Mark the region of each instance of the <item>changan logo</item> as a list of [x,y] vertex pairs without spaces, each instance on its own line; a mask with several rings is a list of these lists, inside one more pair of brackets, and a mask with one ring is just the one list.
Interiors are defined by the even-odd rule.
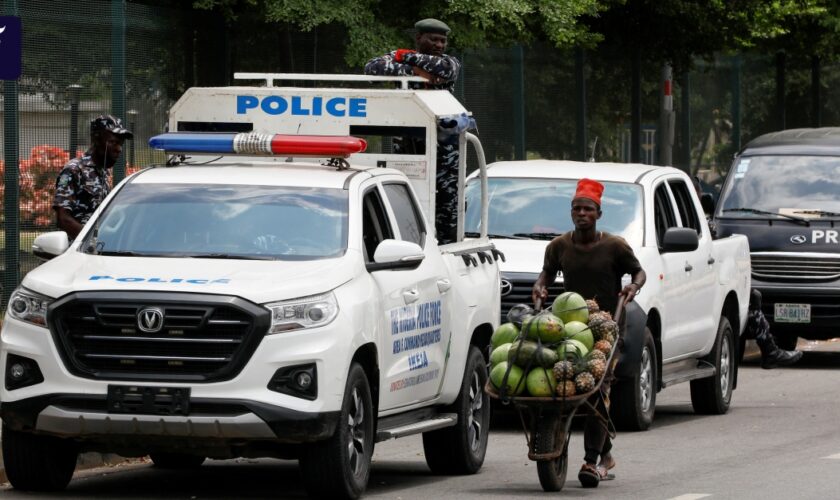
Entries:
[[794,235],[790,237],[790,241],[794,244],[798,245],[806,243],[807,239],[808,238],[804,235]]
[[154,333],[158,332],[162,329],[164,316],[162,310],[158,308],[145,308],[140,311],[137,316],[137,325],[140,330],[146,333]]

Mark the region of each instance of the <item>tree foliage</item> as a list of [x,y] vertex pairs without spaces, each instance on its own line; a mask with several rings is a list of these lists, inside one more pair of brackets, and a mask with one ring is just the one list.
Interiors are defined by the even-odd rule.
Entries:
[[[582,15],[595,16],[611,4],[613,0],[432,0],[421,2],[413,0],[260,0],[259,5],[265,9],[266,21],[286,23],[305,32],[320,26],[338,25],[345,29],[348,37],[344,58],[349,65],[358,66],[373,56],[401,47],[412,46],[410,35],[414,22],[422,18],[433,17],[443,20],[451,27],[450,44],[460,49],[477,48],[547,39],[556,47],[567,47],[579,44],[593,46],[601,37],[578,22]],[[256,0],[196,0],[193,5],[200,9],[218,9],[230,19],[235,19],[238,9],[245,8],[245,4],[255,5]]]

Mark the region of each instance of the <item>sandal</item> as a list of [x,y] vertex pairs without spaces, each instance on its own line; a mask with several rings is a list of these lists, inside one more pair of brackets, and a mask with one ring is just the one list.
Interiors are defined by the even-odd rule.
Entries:
[[602,481],[615,480],[615,475],[609,472],[609,468],[599,464],[596,468],[598,472],[600,480]]
[[603,463],[603,458],[601,463],[597,464],[597,469],[599,473],[600,479],[602,481],[615,479],[615,475],[609,472],[616,464],[615,460],[610,456],[609,463],[607,464]]
[[578,478],[583,488],[593,488],[597,487],[601,479],[601,474],[597,467],[594,464],[584,463],[578,475]]

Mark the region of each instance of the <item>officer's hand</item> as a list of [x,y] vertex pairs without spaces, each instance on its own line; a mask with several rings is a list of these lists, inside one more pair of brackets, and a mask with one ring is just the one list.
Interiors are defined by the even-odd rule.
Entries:
[[407,49],[398,49],[395,51],[395,55],[394,57],[396,61],[402,63],[404,59],[403,59],[406,54],[414,53],[416,52],[415,50]]
[[437,84],[442,83],[443,79],[415,66],[413,70],[416,75],[424,78],[433,84]]

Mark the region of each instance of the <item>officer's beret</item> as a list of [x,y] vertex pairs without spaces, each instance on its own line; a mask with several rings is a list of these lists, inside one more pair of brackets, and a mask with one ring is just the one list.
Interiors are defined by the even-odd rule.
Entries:
[[108,131],[113,133],[116,135],[125,137],[127,139],[133,139],[133,133],[123,126],[122,122],[119,118],[112,115],[100,115],[92,120],[90,123],[90,130],[91,134],[100,131]]
[[427,18],[419,21],[414,26],[418,33],[434,33],[448,35],[451,30],[445,23],[439,20],[431,18]]

